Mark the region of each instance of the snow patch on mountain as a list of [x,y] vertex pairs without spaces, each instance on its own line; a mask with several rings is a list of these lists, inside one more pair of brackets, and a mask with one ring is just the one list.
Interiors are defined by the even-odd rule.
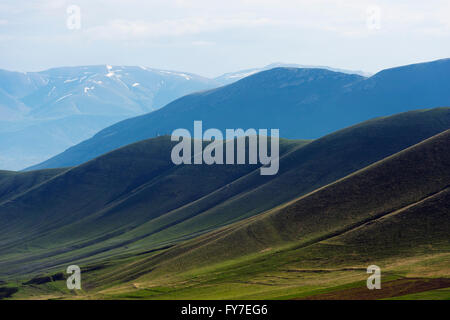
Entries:
[[84,88],[84,92],[85,94],[88,93],[89,90],[92,90],[96,87],[92,86],[90,87],[86,87]]
[[173,75],[182,77],[186,79],[186,80],[190,80],[192,79],[191,76],[188,75],[184,73],[179,73],[170,71],[160,70],[159,72],[161,73]]
[[62,97],[56,100],[55,102],[58,102],[70,96],[72,96],[72,93],[68,93],[70,94],[65,95]]

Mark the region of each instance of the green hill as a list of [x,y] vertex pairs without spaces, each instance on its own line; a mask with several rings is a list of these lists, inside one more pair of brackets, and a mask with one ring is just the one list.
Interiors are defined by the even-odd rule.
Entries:
[[[106,272],[89,277],[90,284],[104,289],[92,292],[92,297],[139,298],[269,298],[308,297],[358,299],[387,298],[435,289],[446,288],[450,285],[448,268],[450,245],[448,234],[450,227],[450,172],[447,167],[450,160],[450,129],[418,144],[263,214],[220,229],[178,245],[163,252],[115,267],[113,272]],[[387,290],[378,292],[365,290],[366,267],[372,263],[382,268]],[[448,291],[429,292],[428,298],[438,297]],[[131,285],[122,282],[125,270]],[[113,289],[103,287],[106,282],[114,283]]]
[[[142,238],[142,234],[136,234],[135,229],[165,213],[188,204],[256,169],[256,165],[223,166],[219,165],[183,166],[175,166],[171,161],[170,157],[172,146],[176,143],[170,141],[170,137],[165,136],[137,143],[117,150],[77,167],[70,169],[30,190],[17,196],[13,201],[6,201],[0,205],[0,262],[2,272],[24,272],[16,266],[25,263],[26,269],[47,268],[53,265],[102,253],[118,247],[122,250],[127,249],[127,245]],[[307,143],[304,141],[293,141],[281,140],[280,149],[281,154]],[[147,247],[139,247],[141,252]]]
[[[233,281],[250,281],[266,272],[271,277],[282,268],[345,268],[378,259],[383,262],[391,257],[407,257],[425,253],[440,254],[448,250],[447,188],[450,180],[448,165],[449,131],[438,134],[450,128],[450,107],[404,113],[372,120],[347,128],[313,141],[280,140],[280,174],[273,176],[260,176],[258,165],[173,165],[169,157],[173,144],[168,137],[160,137],[139,142],[116,150],[76,167],[50,171],[35,171],[24,173],[0,172],[0,195],[6,195],[0,205],[0,279],[28,279],[39,274],[58,274],[69,264],[88,266],[86,278],[88,288],[97,290],[116,285],[120,293],[130,280],[148,285],[179,286],[188,297],[202,297],[194,285],[191,291],[178,281],[197,281],[213,288],[213,284],[229,286]],[[218,297],[235,297],[234,289],[226,294],[218,290]],[[430,212],[426,220],[420,219],[422,212]],[[26,285],[18,293],[25,294],[30,288]],[[370,235],[364,243],[364,235],[367,231]],[[143,291],[144,298],[154,296]],[[13,184],[13,177],[23,182]]]
[[46,169],[48,170],[43,170],[27,172],[0,171],[0,203],[5,201],[12,197],[16,197],[21,194],[55,176],[65,171],[65,169]]
[[[417,250],[426,249],[426,245],[433,245],[434,250],[449,248],[448,230],[450,230],[450,171],[448,165],[450,161],[450,129],[425,141],[363,169],[333,183],[287,203],[264,214],[209,234],[174,248],[159,256],[162,261],[170,261],[169,257],[183,255],[183,260],[174,259],[173,265],[178,267],[182,262],[185,268],[190,262],[196,267],[265,250],[292,244],[297,248],[317,243],[324,247],[331,247],[335,255],[337,248],[342,247],[343,251],[378,255],[383,256],[401,254],[405,250]],[[336,259],[344,259],[340,254]]]

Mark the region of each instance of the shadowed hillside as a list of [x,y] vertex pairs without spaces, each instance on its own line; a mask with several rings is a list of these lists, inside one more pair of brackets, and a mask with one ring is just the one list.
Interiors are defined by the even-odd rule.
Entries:
[[[117,256],[130,255],[165,248],[239,220],[261,213],[332,182],[449,128],[450,124],[450,108],[440,108],[431,110],[415,111],[384,118],[376,119],[345,129],[312,142],[281,140],[280,172],[274,176],[260,176],[258,166],[185,165],[175,166],[170,162],[170,154],[173,144],[168,137],[161,137],[140,142],[124,147],[64,172],[9,201],[0,204],[0,264],[2,272],[12,275],[30,270],[43,270],[67,263],[83,264]],[[28,174],[36,174],[41,171],[33,171]]]
[[[392,256],[412,255],[418,252],[447,252],[450,247],[448,232],[450,228],[450,169],[450,131],[448,130],[429,139],[315,191],[281,206],[264,214],[214,232],[173,248],[149,261],[153,268],[157,266],[166,272],[170,268],[174,271],[201,267],[251,254],[267,251],[268,259],[276,260],[276,256],[292,259],[294,253],[298,255],[296,259],[306,265],[305,260],[316,267],[329,264],[347,264],[353,261],[372,261]],[[288,261],[279,260],[280,265]],[[274,249],[285,247],[279,251]]]
[[[397,297],[428,298],[438,299],[448,297],[449,275],[448,265],[450,248],[448,233],[450,226],[450,172],[448,166],[450,159],[450,130],[446,131],[335,182],[265,213],[204,235],[176,246],[158,254],[152,254],[129,263],[124,262],[103,272],[88,275],[92,298],[159,299],[189,299],[226,298],[255,299],[267,298],[356,299],[376,299]],[[369,290],[365,287],[366,267],[372,264],[378,264],[383,270],[382,290]],[[116,283],[110,290],[104,286],[111,283]]]
[[[34,268],[32,261],[53,257],[47,261],[53,266],[56,261],[53,256],[59,255],[62,260],[83,258],[111,250],[118,247],[122,250],[127,249],[127,244],[135,242],[144,236],[133,234],[135,229],[165,213],[188,204],[258,168],[256,165],[225,165],[175,166],[170,159],[171,150],[175,143],[170,141],[170,137],[165,136],[134,144],[117,150],[77,167],[70,169],[30,190],[0,204],[0,250],[12,256],[0,258],[3,272],[11,264],[27,262],[27,268]],[[280,155],[307,142],[282,140],[280,146]],[[16,262],[11,258],[19,247],[27,248]],[[63,257],[68,251],[72,255]],[[30,175],[41,171],[31,171]],[[141,251],[147,248],[140,246]]]
[[0,171],[0,203],[1,203],[9,199],[9,198],[16,197],[34,187],[65,171],[67,169],[51,169],[27,172]]

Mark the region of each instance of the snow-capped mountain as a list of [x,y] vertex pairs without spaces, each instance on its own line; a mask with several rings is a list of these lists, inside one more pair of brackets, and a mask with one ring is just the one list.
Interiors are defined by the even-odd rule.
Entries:
[[0,70],[0,169],[21,169],[36,162],[41,161],[87,138],[107,126],[124,119],[153,111],[180,97],[193,92],[212,88],[219,85],[213,80],[189,73],[132,66],[97,65],[97,66],[64,67],[51,69],[40,72],[29,72],[25,73]]
[[[59,67],[39,72],[16,72],[0,70],[0,169],[18,170],[43,161],[84,140],[88,139],[104,128],[124,119],[141,115],[158,109],[184,95],[229,84],[258,72],[278,67],[311,68],[313,67],[294,64],[275,63],[264,67],[228,73],[214,79],[210,79],[190,73],[136,66],[97,65],[93,66]],[[323,67],[330,70],[358,74],[358,72],[346,71]]]
[[[214,81],[192,74],[141,67],[115,66],[104,65],[100,66],[65,67],[57,68],[35,73],[11,73],[16,78],[29,85],[21,92],[5,92],[23,106],[16,111],[21,118],[34,119],[53,119],[71,115],[115,115],[132,116],[152,111],[183,95],[196,91],[214,87]],[[1,88],[6,89],[8,80],[3,77]],[[20,87],[15,84],[12,88]]]

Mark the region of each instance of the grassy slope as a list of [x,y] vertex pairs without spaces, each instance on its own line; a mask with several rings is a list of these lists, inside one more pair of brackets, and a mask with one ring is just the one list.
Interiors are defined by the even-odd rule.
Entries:
[[[329,247],[342,249],[338,256],[343,257],[341,261],[330,260],[326,255],[337,251],[326,251],[327,246],[322,246],[318,249],[312,244],[339,235],[393,210],[402,208],[444,188],[449,179],[447,166],[448,156],[448,134],[441,138],[445,143],[422,144],[317,191],[283,205],[265,214],[219,230],[168,250],[163,253],[154,252],[126,259],[121,262],[122,267],[102,270],[87,277],[92,286],[112,285],[136,278],[153,270],[143,281],[148,286],[147,277],[155,284],[161,281],[160,275],[169,279],[179,271],[188,272],[186,278],[192,280],[192,274],[204,281],[212,277],[214,284],[218,281],[215,277],[226,280],[224,286],[230,286],[230,279],[255,275],[300,260],[305,266],[318,267],[317,259],[322,259],[324,266],[344,265],[350,262],[344,255],[354,255],[360,247],[356,246],[351,253],[344,251],[349,245],[338,247],[334,245]],[[369,143],[370,148],[353,151],[353,155],[365,154],[371,156],[375,146],[382,147],[381,141],[397,147],[402,144],[401,138],[414,136],[416,140],[422,134],[429,134],[430,127],[436,130],[447,123],[448,109],[439,109],[431,111],[409,113],[396,117],[376,120],[335,134],[343,140],[335,146],[339,151],[346,138],[353,137]],[[285,157],[289,157],[313,145],[317,141],[288,152]],[[386,259],[398,253],[400,246],[379,259]],[[191,292],[182,287],[187,296],[199,294],[194,287]],[[437,253],[446,245],[445,238],[438,244]],[[336,143],[340,141],[332,136],[322,138]],[[143,238],[140,249],[150,248]],[[439,239],[431,229],[432,242]],[[74,261],[73,249],[67,259]],[[343,276],[342,281],[349,281],[352,277]],[[346,146],[356,146],[354,139]],[[289,188],[296,188],[287,179]],[[108,265],[108,256],[101,256]],[[332,143],[323,145],[327,147],[333,147]],[[366,189],[372,190],[369,197]],[[358,258],[353,262],[357,263],[362,261]],[[444,230],[449,226],[441,224]],[[142,296],[150,296],[145,291]],[[359,164],[360,157],[354,161]],[[390,137],[390,131],[396,135]],[[345,153],[339,157],[345,159]],[[420,147],[422,152],[415,152]],[[440,216],[445,217],[445,212]]]
[[65,171],[67,169],[51,169],[28,172],[0,171],[0,203],[6,201],[23,193],[36,186]]
[[413,144],[448,127],[449,115],[447,108],[423,112],[411,112],[397,116],[370,121],[315,141],[284,156],[280,162],[280,173],[274,177],[262,177],[257,173],[252,173],[197,201],[164,215],[137,228],[134,232],[154,232],[133,245],[151,248],[163,247],[187,236],[194,230],[211,230],[230,222],[262,212],[322,186]]
[[[27,272],[32,269],[42,270],[68,263],[88,263],[125,254],[134,254],[173,245],[181,241],[241,219],[267,210],[333,181],[450,127],[450,108],[442,108],[425,111],[414,111],[391,117],[372,120],[325,137],[311,143],[283,141],[279,175],[269,177],[260,176],[258,170],[250,166],[185,166],[173,167],[169,159],[171,145],[167,137],[148,140],[119,149],[71,170],[51,181],[19,197],[14,202],[0,206],[0,213],[7,217],[0,243],[0,263],[3,271],[11,274]],[[19,270],[18,265],[27,267]]]
[[[181,217],[191,215],[195,212],[202,212],[191,219],[172,228],[172,233],[179,235],[193,226],[202,226],[206,229],[216,226],[222,221],[251,216],[274,207],[343,177],[348,174],[386,157],[423,140],[448,128],[450,123],[450,115],[448,107],[429,111],[416,111],[400,114],[396,116],[372,120],[337,132],[317,140],[284,156],[280,161],[280,171],[275,177],[262,177],[255,171],[244,178],[230,184],[226,189],[209,195],[202,200],[172,213],[177,219]],[[163,219],[170,218],[167,214]]]
[[[171,148],[175,143],[170,142],[170,137],[161,137],[141,142],[122,148],[67,171],[27,193],[22,194],[13,201],[0,205],[0,214],[2,234],[0,238],[0,263],[3,272],[16,272],[18,264],[25,264],[30,268],[46,268],[58,262],[55,256],[59,256],[60,262],[80,259],[94,254],[101,253],[120,246],[125,247],[130,240],[122,238],[123,234],[166,212],[195,200],[255,169],[257,165],[233,166],[174,166],[170,159]],[[279,148],[282,154],[307,142],[282,140]],[[147,248],[139,248],[143,252]]]
[[[394,212],[412,204],[419,205],[421,200],[428,197],[427,203],[441,199],[445,204],[447,191],[441,191],[450,186],[450,172],[447,167],[450,162],[450,147],[449,143],[450,131],[445,132],[349,176],[271,211],[198,238],[194,240],[178,246],[158,256],[157,260],[176,268],[197,267],[293,243],[297,246],[303,246],[333,237],[364,224],[388,215],[394,219]],[[408,225],[401,227],[406,230],[404,235],[375,233],[375,238],[380,237],[386,241],[392,243],[390,236],[399,236],[392,245],[396,248],[400,241],[414,235],[412,231],[408,232]],[[430,236],[436,236],[435,231],[442,227],[448,227],[449,218],[445,219],[448,209],[444,205],[441,218],[443,225],[433,225],[431,221],[422,221],[423,227],[430,227]],[[439,216],[430,215],[438,221]],[[183,260],[178,259],[179,255],[183,255]],[[386,250],[385,242],[381,249]],[[360,239],[354,242],[360,243]],[[165,272],[168,267],[164,266]]]
[[[128,275],[146,274],[133,281],[134,286],[122,285],[99,292],[93,297],[173,298],[242,297],[246,298],[271,297],[306,296],[323,292],[344,289],[333,285],[364,286],[365,267],[370,264],[376,264],[382,267],[385,280],[396,279],[406,276],[450,277],[450,271],[448,267],[450,246],[448,235],[450,227],[450,172],[447,167],[450,162],[450,130],[432,138],[274,210],[205,235],[148,258],[142,258],[124,266]],[[120,268],[108,273],[91,277],[92,285],[101,285],[109,281],[114,282],[120,279]]]

